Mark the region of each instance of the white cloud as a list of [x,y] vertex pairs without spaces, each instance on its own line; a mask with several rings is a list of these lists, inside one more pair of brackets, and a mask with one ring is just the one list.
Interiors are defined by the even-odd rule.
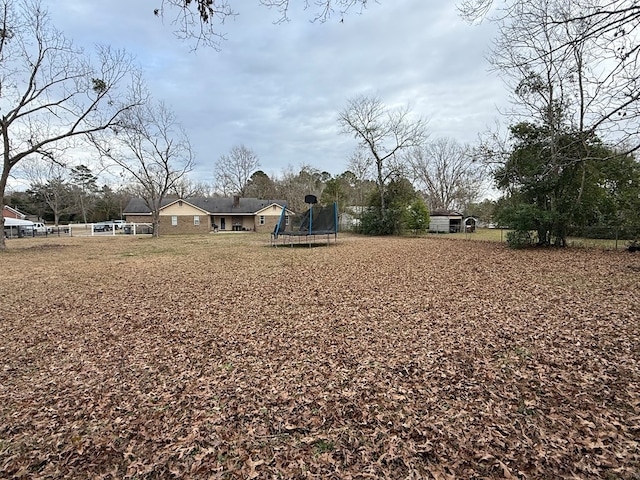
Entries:
[[143,68],[152,93],[172,108],[186,128],[198,157],[194,180],[211,180],[214,161],[236,144],[242,143],[258,153],[264,171],[277,172],[289,165],[309,164],[332,173],[342,172],[356,144],[354,139],[339,134],[336,118],[349,97],[363,93],[377,93],[389,105],[411,103],[416,114],[429,118],[432,137],[450,136],[461,142],[472,142],[497,115],[495,105],[505,104],[506,93],[499,80],[487,72],[488,66],[484,56],[494,32],[491,25],[469,26],[457,17],[454,3],[437,0],[385,0],[371,4],[361,15],[354,11],[344,18],[334,17],[325,23],[310,23],[313,13],[300,8],[302,0],[292,0],[291,22],[275,25],[278,15],[276,11],[235,1],[240,14],[220,27],[228,36],[221,52],[203,48],[191,53],[191,45],[173,37],[169,18],[161,21],[153,15],[153,6],[147,3],[118,0],[97,3],[57,0],[48,4],[56,25],[78,44],[91,48],[95,43],[105,43],[132,51]]

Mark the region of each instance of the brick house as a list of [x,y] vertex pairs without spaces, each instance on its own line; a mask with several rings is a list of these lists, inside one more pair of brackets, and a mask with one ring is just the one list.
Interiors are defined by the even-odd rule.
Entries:
[[[286,208],[286,202],[282,200],[265,200],[254,198],[243,198],[236,196],[231,198],[199,197],[194,197],[183,199],[164,199],[160,209],[160,235],[174,234],[206,233],[217,230],[222,231],[241,231],[272,232],[284,208],[287,217],[295,214]],[[133,198],[123,211],[127,223],[151,223],[152,219],[151,212],[143,199]]]
[[2,212],[2,216],[5,218],[11,218],[15,219],[24,220],[26,219],[26,215],[13,208],[6,205],[4,205],[3,208]]

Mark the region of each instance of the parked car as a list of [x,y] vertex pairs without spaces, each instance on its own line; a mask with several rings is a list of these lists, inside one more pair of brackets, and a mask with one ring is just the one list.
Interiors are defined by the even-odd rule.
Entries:
[[51,227],[47,227],[44,223],[38,222],[34,222],[33,226],[30,225],[25,227],[25,233],[27,234],[44,235],[48,233],[52,233],[53,229]]
[[105,222],[101,222],[93,225],[93,231],[96,232],[100,232],[111,231],[113,226],[111,223]]

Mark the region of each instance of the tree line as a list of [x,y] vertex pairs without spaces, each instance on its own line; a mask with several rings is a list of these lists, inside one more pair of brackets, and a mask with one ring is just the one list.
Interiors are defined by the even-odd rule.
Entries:
[[[346,171],[334,175],[309,165],[291,166],[278,174],[269,175],[259,168],[260,162],[257,154],[243,144],[232,148],[230,154],[221,156],[215,167],[215,181],[211,183],[192,181],[186,177],[175,183],[163,198],[215,197],[242,196],[285,201],[293,212],[303,212],[309,206],[304,203],[305,195],[311,194],[316,196],[321,204],[328,205],[337,202],[340,213],[354,209],[359,212],[381,204],[378,187],[372,175],[370,167],[358,153],[349,160]],[[131,198],[137,197],[139,188],[133,183],[126,183],[118,186],[101,183],[99,175],[88,166],[83,164],[67,168],[59,165],[35,161],[24,164],[23,174],[29,183],[25,190],[9,192],[4,197],[5,204],[55,224],[64,223],[88,223],[122,218],[124,209]],[[425,210],[465,205],[465,209],[473,208],[473,203],[455,203],[470,199],[467,192],[461,196],[427,196],[430,200],[425,202],[423,193],[417,186],[417,177],[407,177],[400,174],[392,176],[385,186],[385,201],[388,206],[396,209],[409,206],[416,201],[423,203]],[[247,169],[246,159],[251,159],[253,168]],[[396,225],[396,233],[401,226]],[[409,172],[408,164],[404,171]]]
[[[78,48],[50,23],[46,10],[36,1],[0,0],[0,81],[2,170],[0,174],[0,195],[7,203],[52,215],[53,221],[121,216],[123,200],[134,195],[145,199],[157,227],[160,202],[169,195],[185,197],[196,194],[234,194],[285,199],[296,212],[305,208],[299,203],[306,193],[317,193],[322,202],[337,201],[343,209],[352,204],[363,208],[362,227],[369,234],[399,233],[426,209],[455,209],[478,213],[516,229],[513,241],[562,246],[572,230],[591,225],[630,225],[637,221],[640,199],[637,122],[640,117],[638,59],[640,44],[636,30],[640,7],[629,1],[555,0],[467,0],[458,6],[471,22],[483,18],[498,23],[499,33],[489,58],[493,67],[501,73],[513,101],[506,138],[499,131],[485,136],[480,144],[466,147],[449,138],[430,140],[426,121],[413,115],[409,107],[389,108],[378,96],[353,96],[336,117],[341,132],[356,139],[356,148],[346,171],[336,177],[307,165],[294,172],[292,168],[273,179],[259,169],[258,155],[241,144],[215,162],[215,183],[210,186],[190,182],[188,176],[195,162],[187,134],[170,109],[147,91],[140,71],[126,52],[99,45],[92,55]],[[227,2],[197,2],[165,1],[196,22],[210,25],[212,18],[234,14]],[[19,169],[29,178],[29,191],[5,197],[9,177]],[[338,6],[342,14],[355,5],[366,6],[366,0],[318,3],[322,21]],[[79,144],[90,147],[97,157],[95,172],[83,160],[68,161]],[[498,201],[477,203],[489,181],[503,194]],[[126,187],[96,186],[103,172],[120,176]],[[285,19],[288,2],[262,2],[278,8]],[[492,7],[500,13],[491,17]]]

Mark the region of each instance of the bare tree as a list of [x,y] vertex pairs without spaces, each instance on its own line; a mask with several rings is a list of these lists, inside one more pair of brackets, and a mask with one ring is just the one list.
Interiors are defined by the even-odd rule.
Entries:
[[200,181],[201,182],[196,182],[184,177],[173,185],[170,193],[180,198],[199,197],[207,197],[212,195],[212,187],[209,183]]
[[413,148],[407,155],[407,160],[412,172],[414,181],[425,192],[430,209],[463,209],[470,203],[478,200],[483,190],[484,182],[484,175],[480,163],[475,161],[470,149],[459,144],[455,140],[447,138],[440,138],[422,147]]
[[[159,0],[160,4],[154,10],[154,14],[163,18],[173,18],[172,22],[175,27],[175,34],[182,39],[194,40],[197,46],[204,45],[219,50],[221,42],[225,39],[225,35],[220,30],[221,26],[227,19],[239,15],[228,0]],[[344,16],[352,8],[359,5],[363,10],[370,0],[316,0],[312,20],[322,22],[326,21],[334,15]],[[275,8],[280,16],[276,22],[281,23],[289,20],[288,16],[290,0],[260,0],[260,4],[269,8]],[[304,0],[305,8],[310,8],[309,0]]]
[[252,175],[260,166],[260,162],[256,153],[252,150],[243,145],[237,145],[232,147],[228,155],[222,155],[217,161],[215,165],[215,182],[218,192],[225,196],[230,194],[245,195],[248,182]]
[[[140,100],[131,95],[123,96],[119,89],[134,72],[130,57],[125,52],[99,47],[93,61],[50,24],[47,13],[38,2],[20,2],[16,0],[0,0],[0,7],[0,150],[2,157],[2,170],[0,174],[0,199],[4,196],[11,170],[23,160],[34,155],[56,162],[73,140],[92,132],[102,131],[116,124],[122,115]],[[4,238],[0,235],[0,251],[5,248]],[[5,224],[1,216],[0,228]]]
[[132,178],[134,192],[145,201],[152,214],[154,236],[159,237],[160,209],[163,200],[171,190],[178,185],[193,168],[194,159],[189,140],[182,126],[177,122],[173,113],[162,102],[156,103],[150,101],[126,112],[117,126],[113,128],[110,135],[92,135],[92,140],[106,166],[118,167]]
[[367,96],[361,95],[349,100],[346,108],[339,113],[338,122],[344,134],[353,135],[359,142],[361,148],[369,154],[374,166],[375,178],[381,198],[381,211],[385,211],[385,201],[384,194],[387,183],[393,176],[401,173],[401,153],[408,149],[420,146],[427,138],[425,121],[421,119],[412,119],[410,107],[391,109],[387,108],[378,96]]
[[361,211],[365,204],[365,201],[370,194],[373,188],[372,173],[372,167],[373,163],[371,159],[367,158],[367,152],[361,149],[357,149],[350,158],[347,166],[349,171],[353,173],[355,181],[352,187],[354,190],[354,199],[355,204]]
[[331,176],[327,172],[323,172],[309,165],[302,164],[297,172],[290,164],[284,171],[281,178],[277,181],[279,193],[282,199],[286,200],[288,208],[296,212],[302,212],[307,208],[304,202],[306,195],[310,194],[320,198],[323,189],[326,181]]
[[54,223],[57,227],[61,215],[69,212],[72,206],[72,201],[71,186],[69,180],[69,172],[63,165],[53,162],[46,158],[42,159],[26,158],[21,165],[22,174],[29,182],[29,192],[35,196],[42,203],[51,210],[54,216]]
[[371,171],[373,163],[371,159],[367,157],[367,151],[359,147],[352,155],[349,159],[348,164],[348,169],[356,176],[358,180],[363,181],[371,179]]
[[640,149],[640,139],[637,134],[637,126],[640,116],[640,5],[634,0],[501,0],[469,0],[458,6],[467,17],[481,18],[494,6],[498,13],[491,19],[499,24],[500,32],[490,61],[502,73],[517,97],[517,102],[524,102],[530,113],[534,104],[544,114],[550,125],[559,121],[569,124],[587,136],[597,134],[627,154]]

